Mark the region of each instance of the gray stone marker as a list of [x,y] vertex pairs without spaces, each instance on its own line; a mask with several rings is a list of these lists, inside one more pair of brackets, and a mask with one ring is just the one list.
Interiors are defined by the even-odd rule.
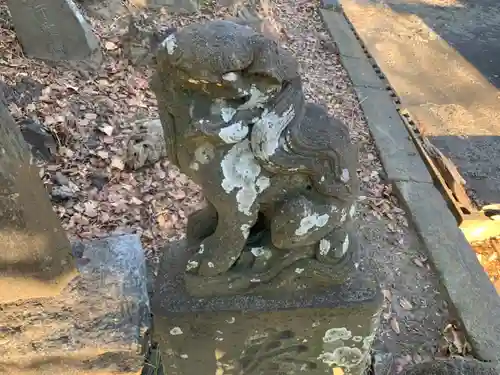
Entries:
[[34,300],[0,305],[0,374],[37,375],[43,374],[66,375],[140,374],[144,363],[144,354],[148,348],[147,331],[150,327],[150,313],[144,252],[137,235],[125,235],[74,244],[74,253],[78,261],[80,274],[61,295],[55,298]]
[[356,171],[358,163],[356,147],[351,144],[347,126],[329,116],[324,108],[305,101],[297,60],[274,41],[246,26],[227,21],[213,21],[202,24],[193,24],[171,34],[162,43],[157,56],[157,69],[150,82],[159,102],[159,110],[170,161],[202,187],[208,205],[188,218],[187,241],[168,245],[157,278],[153,303],[155,326],[154,340],[158,341],[165,373],[172,375],[207,373],[226,374],[330,374],[337,367],[347,374],[362,374],[366,370],[371,346],[379,320],[382,300],[377,283],[357,270],[358,243],[352,219],[359,188]]
[[24,53],[29,57],[55,61],[64,60],[100,60],[99,41],[92,32],[90,27],[75,4],[72,0],[8,0],[7,2],[17,36],[23,48]]
[[0,303],[23,299],[53,296],[59,294],[69,281],[75,277],[77,272],[71,252],[70,244],[53,209],[47,193],[39,176],[37,167],[31,164],[31,153],[19,129],[12,118],[2,99],[0,94],[0,245]]

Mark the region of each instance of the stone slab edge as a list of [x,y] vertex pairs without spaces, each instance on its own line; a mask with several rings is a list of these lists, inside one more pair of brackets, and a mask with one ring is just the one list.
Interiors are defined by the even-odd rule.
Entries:
[[[394,185],[396,193],[403,202],[418,234],[429,255],[431,261],[440,276],[440,280],[456,310],[476,355],[481,360],[494,362],[498,372],[500,369],[500,298],[477,259],[469,244],[456,224],[456,220],[449,210],[443,197],[434,185],[425,163],[420,156],[387,90],[380,90],[377,86],[357,84],[359,78],[353,76],[354,71],[358,75],[358,69],[350,69],[353,60],[366,60],[363,66],[370,66],[371,72],[366,72],[365,76],[371,76],[376,74],[353,31],[343,12],[336,7],[336,10],[320,9],[320,14],[326,28],[336,43],[342,63],[352,79],[354,88],[360,100],[363,111],[389,180]],[[394,140],[404,142],[407,153],[394,151]],[[391,124],[390,129],[378,123],[381,116],[386,116],[386,124]],[[362,104],[374,100],[378,106]],[[416,171],[419,179],[412,178]],[[400,158],[397,162],[393,158]],[[421,173],[424,168],[426,173]]]

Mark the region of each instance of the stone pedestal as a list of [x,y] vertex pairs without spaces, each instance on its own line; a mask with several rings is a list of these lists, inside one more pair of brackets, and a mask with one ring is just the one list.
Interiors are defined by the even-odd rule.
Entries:
[[16,303],[0,304],[0,375],[121,375],[137,375],[141,373],[144,362],[144,355],[148,347],[147,332],[150,327],[150,313],[144,252],[138,237],[134,235],[124,235],[83,243],[74,244],[73,248],[79,267],[80,275],[56,298],[40,298]]
[[0,304],[17,300],[58,295],[61,291],[77,273],[71,252],[71,247],[58,218],[53,209],[47,193],[39,176],[38,168],[31,163],[32,157],[19,129],[15,123],[3,102],[0,93],[0,155]]
[[7,2],[17,36],[23,48],[25,54],[29,57],[55,61],[64,60],[100,60],[101,56],[99,48],[99,41],[92,32],[90,26],[83,17],[73,0],[8,0]]
[[165,374],[174,375],[207,374],[228,375],[244,374],[249,375],[299,374],[306,373],[311,375],[332,374],[332,369],[341,368],[344,374],[360,375],[365,371],[370,357],[369,353],[379,320],[382,298],[376,283],[360,274],[356,274],[342,285],[318,291],[307,291],[290,295],[283,294],[216,296],[208,298],[193,298],[187,293],[184,283],[184,271],[190,255],[184,243],[175,243],[166,248],[157,278],[153,303],[154,325],[154,340],[158,342]]

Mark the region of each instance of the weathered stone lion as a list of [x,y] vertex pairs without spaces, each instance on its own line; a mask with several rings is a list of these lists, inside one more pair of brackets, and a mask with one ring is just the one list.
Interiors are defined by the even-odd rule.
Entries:
[[193,293],[201,295],[209,293],[210,286],[216,287],[218,293],[232,293],[258,289],[261,285],[304,289],[311,285],[342,283],[352,269],[353,261],[351,257],[357,246],[349,224],[358,190],[356,147],[351,144],[347,127],[329,116],[323,107],[305,102],[297,62],[290,53],[271,40],[247,27],[228,21],[213,21],[202,24],[193,24],[171,34],[163,42],[157,55],[157,66],[151,85],[157,97],[169,160],[201,187],[208,203],[206,208],[189,218],[188,239],[200,239],[198,252],[188,265],[186,280]]

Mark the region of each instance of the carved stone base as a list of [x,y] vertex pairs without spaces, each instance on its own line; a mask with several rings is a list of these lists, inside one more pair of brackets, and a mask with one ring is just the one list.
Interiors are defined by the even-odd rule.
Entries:
[[154,341],[158,342],[165,374],[174,375],[187,375],[204,373],[222,375],[245,375],[292,374],[306,373],[310,375],[331,374],[333,369],[341,368],[345,374],[363,374],[368,364],[370,348],[378,325],[382,299],[377,283],[360,273],[356,274],[345,283],[320,292],[311,290],[293,295],[275,294],[222,296],[207,298],[193,298],[185,291],[184,274],[189,255],[183,242],[169,245],[165,251],[156,282],[153,303],[154,327]]

